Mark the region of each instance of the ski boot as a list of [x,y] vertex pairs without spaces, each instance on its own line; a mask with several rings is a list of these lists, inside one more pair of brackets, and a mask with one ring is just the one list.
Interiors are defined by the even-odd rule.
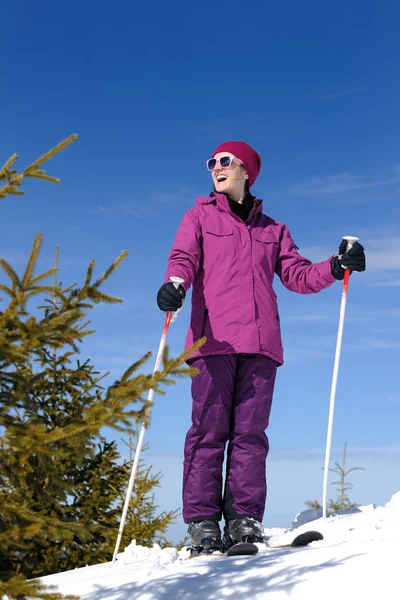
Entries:
[[264,531],[260,521],[252,517],[246,517],[230,520],[228,521],[224,529],[223,542],[225,549],[229,549],[233,545],[242,542],[247,542],[255,544],[264,542]]
[[190,557],[197,556],[204,554],[211,554],[215,552],[222,553],[223,549],[222,545],[221,534],[218,521],[214,520],[206,520],[208,519],[198,522],[189,523],[188,532],[191,538]]

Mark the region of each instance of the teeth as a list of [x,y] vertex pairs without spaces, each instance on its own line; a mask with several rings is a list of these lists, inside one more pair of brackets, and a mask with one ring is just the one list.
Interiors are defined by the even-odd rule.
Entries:
[[218,176],[217,179],[219,181],[224,181],[226,180],[226,176]]

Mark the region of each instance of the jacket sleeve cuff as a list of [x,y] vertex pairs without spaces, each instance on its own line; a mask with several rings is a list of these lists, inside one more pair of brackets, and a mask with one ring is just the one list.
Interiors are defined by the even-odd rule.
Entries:
[[327,260],[322,262],[321,264],[322,270],[321,269],[321,274],[324,278],[330,284],[334,283],[337,280],[332,273],[331,266],[331,262],[332,258],[336,255],[331,255]]

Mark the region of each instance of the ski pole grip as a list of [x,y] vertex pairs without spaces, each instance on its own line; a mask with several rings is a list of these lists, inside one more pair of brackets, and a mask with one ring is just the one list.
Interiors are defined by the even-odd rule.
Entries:
[[[184,281],[182,278],[176,276],[172,276],[171,275],[170,280],[174,285],[177,290],[179,287],[179,285],[183,285]],[[184,301],[182,303],[182,307],[177,310],[173,312],[171,319],[171,323],[175,321],[180,310],[182,309]]]
[[[170,281],[172,281],[176,289],[178,289],[180,285],[184,283],[184,281],[182,278],[174,276],[171,276],[170,279]],[[359,238],[354,238],[357,239]]]
[[352,247],[359,239],[358,237],[352,236],[343,236],[343,240],[344,238],[347,242],[347,246],[346,251],[347,253]]
[[[359,239],[358,237],[352,236],[343,236],[343,239],[347,241],[346,253],[347,252],[352,248],[352,247]],[[347,269],[347,267],[342,264],[343,265],[341,265],[343,269]]]

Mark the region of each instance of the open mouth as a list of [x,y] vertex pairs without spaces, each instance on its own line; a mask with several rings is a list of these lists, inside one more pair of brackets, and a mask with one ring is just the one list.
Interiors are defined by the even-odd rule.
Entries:
[[227,178],[227,176],[223,174],[219,175],[218,174],[216,178],[218,182],[222,182],[226,180]]

